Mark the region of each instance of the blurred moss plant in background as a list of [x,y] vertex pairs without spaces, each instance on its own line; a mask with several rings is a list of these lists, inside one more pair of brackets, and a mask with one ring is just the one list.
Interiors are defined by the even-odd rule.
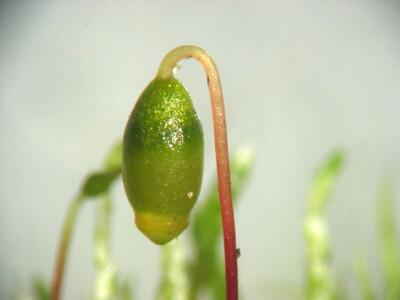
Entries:
[[[214,200],[217,196],[217,185],[214,181],[192,217],[192,224],[186,237],[191,244],[190,248],[179,238],[161,248],[161,275],[155,300],[193,300],[202,298],[219,300],[225,298],[223,266],[223,257],[219,247],[222,241],[218,202]],[[348,291],[338,283],[338,279],[332,263],[332,254],[327,225],[326,212],[328,200],[344,166],[345,155],[342,151],[336,150],[330,153],[317,169],[309,193],[303,226],[305,245],[305,273],[304,300],[315,300],[349,299],[346,295]],[[119,142],[106,157],[104,167],[99,171],[94,172],[85,179],[81,193],[87,197],[96,197],[94,217],[93,252],[94,274],[91,299],[135,300],[134,289],[127,276],[119,274],[118,267],[113,261],[110,241],[112,234],[110,223],[113,200],[110,196],[110,190],[119,174],[115,175],[120,165],[121,145]],[[384,177],[377,194],[377,214],[384,288],[382,296],[373,288],[372,279],[365,256],[360,252],[354,258],[354,268],[359,284],[359,300],[400,300],[399,283],[400,263],[399,259],[400,250],[397,238],[395,208],[395,185],[390,178]],[[245,187],[254,164],[254,151],[247,147],[242,147],[233,153],[231,160],[232,188],[234,203],[238,201],[240,193]],[[50,300],[50,284],[41,277],[34,277],[29,288],[18,291],[16,300]],[[114,175],[113,180],[108,179],[112,172]],[[258,299],[266,299],[262,294]]]
[[[156,298],[158,300],[178,300],[197,299],[202,292],[209,293],[212,299],[224,299],[224,291],[223,255],[219,252],[222,235],[219,207],[216,200],[217,194],[217,185],[215,180],[207,195],[201,202],[201,206],[193,218],[193,228],[190,232],[191,240],[195,253],[189,258],[187,251],[179,240],[175,240],[161,248],[162,260],[161,259],[162,273]],[[118,269],[112,259],[110,248],[110,242],[112,231],[110,225],[110,220],[112,216],[112,200],[110,194],[110,190],[114,181],[105,180],[108,170],[118,170],[121,162],[121,146],[119,142],[107,156],[104,170],[94,172],[85,179],[82,192],[85,196],[90,190],[90,197],[97,197],[94,216],[95,220],[93,239],[93,261],[95,270],[91,300],[103,300],[107,299],[122,300],[135,299],[133,289],[127,280],[123,281],[118,273]],[[232,187],[234,198],[236,200],[250,174],[254,160],[253,151],[247,147],[243,147],[234,152],[231,159]],[[19,291],[17,299],[23,299],[50,300],[50,285],[39,277],[34,279],[31,289]]]
[[360,292],[360,296],[362,300],[375,300],[379,299],[392,300],[400,299],[400,246],[398,238],[398,232],[395,212],[396,200],[394,178],[390,176],[386,175],[382,179],[377,194],[377,224],[379,235],[379,247],[381,259],[381,265],[383,277],[380,282],[383,284],[383,294],[379,294],[374,288],[367,261],[364,254],[359,252],[354,261]]
[[326,218],[325,213],[327,202],[339,174],[342,168],[344,159],[344,154],[340,151],[333,151],[328,157],[316,173],[307,202],[307,209],[304,224],[304,231],[306,247],[306,299],[315,300],[329,300],[338,299],[338,293],[333,271],[330,262],[330,249]]

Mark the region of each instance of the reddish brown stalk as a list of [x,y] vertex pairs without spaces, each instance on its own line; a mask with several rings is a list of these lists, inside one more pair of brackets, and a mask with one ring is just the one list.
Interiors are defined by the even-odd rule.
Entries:
[[57,258],[54,272],[53,279],[51,294],[51,300],[59,300],[62,287],[63,280],[66,261],[68,256],[68,251],[73,230],[77,214],[82,202],[83,198],[82,196],[79,196],[71,202],[65,217],[62,231],[58,247]]
[[225,118],[224,103],[221,84],[217,68],[211,57],[202,49],[196,46],[182,46],[174,49],[167,54],[160,65],[157,76],[162,77],[168,77],[173,76],[173,70],[180,59],[189,58],[194,58],[202,64],[205,70],[210,94],[214,128],[214,133],[218,181],[218,187],[224,238],[225,264],[226,286],[226,300],[238,300],[238,278],[236,244],[234,217],[230,183],[230,174],[226,123]]

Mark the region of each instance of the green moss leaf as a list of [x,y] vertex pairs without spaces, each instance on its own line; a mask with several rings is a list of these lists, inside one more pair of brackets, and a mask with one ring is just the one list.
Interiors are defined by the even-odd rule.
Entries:
[[95,197],[105,193],[120,174],[121,173],[122,147],[122,143],[118,141],[113,147],[106,156],[104,166],[101,170],[93,172],[88,175],[84,181],[81,188],[81,194],[85,197]]
[[314,179],[308,201],[308,206],[309,212],[313,212],[317,213],[322,212],[332,190],[338,176],[339,175],[344,163],[344,154],[341,150],[336,150],[331,153],[319,168],[316,173]]
[[394,183],[390,180],[386,178],[381,185],[378,195],[378,225],[382,258],[384,268],[385,286],[385,299],[400,299],[400,249],[398,240],[397,240],[395,208],[395,190]]
[[322,164],[318,169],[314,178],[307,204],[307,209],[304,221],[304,234],[306,245],[306,299],[311,300],[329,300],[338,299],[339,294],[336,283],[330,260],[330,249],[325,212],[326,205],[330,195],[344,162],[344,154],[340,151],[333,151]]
[[34,278],[33,287],[35,298],[37,300],[50,300],[50,287],[44,279],[39,277]]
[[88,175],[82,187],[81,192],[83,196],[89,197],[93,197],[98,196],[102,194],[108,190],[113,182],[118,177],[120,173],[120,169],[116,169],[112,170],[109,170],[94,172]]

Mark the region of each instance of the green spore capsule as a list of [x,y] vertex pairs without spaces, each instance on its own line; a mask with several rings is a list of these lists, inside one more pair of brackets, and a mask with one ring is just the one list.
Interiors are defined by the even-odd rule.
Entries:
[[123,180],[127,196],[134,210],[136,226],[151,240],[157,244],[164,244],[176,237],[187,227],[190,212],[199,194],[203,170],[203,151],[204,145],[202,127],[195,111],[190,97],[183,85],[176,79],[171,76],[167,78],[156,77],[147,87],[139,98],[129,118],[125,131],[123,143],[122,172]]

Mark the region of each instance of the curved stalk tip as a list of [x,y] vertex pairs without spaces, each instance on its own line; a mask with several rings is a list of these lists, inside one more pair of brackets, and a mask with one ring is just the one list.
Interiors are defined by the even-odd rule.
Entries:
[[163,78],[173,76],[173,71],[177,63],[184,58],[194,58],[202,65],[206,73],[211,103],[214,127],[214,133],[218,181],[218,187],[224,236],[225,265],[226,287],[226,292],[227,300],[234,300],[238,299],[238,280],[237,259],[234,214],[232,200],[230,182],[230,174],[227,135],[224,103],[222,89],[220,79],[216,65],[211,57],[202,49],[196,46],[187,45],[178,47],[170,51],[163,59],[158,70],[157,76]]

